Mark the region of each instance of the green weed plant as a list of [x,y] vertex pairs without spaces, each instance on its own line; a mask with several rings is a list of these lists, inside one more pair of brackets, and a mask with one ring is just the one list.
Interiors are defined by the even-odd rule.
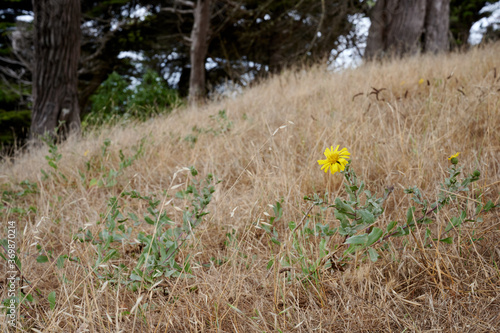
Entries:
[[[406,209],[406,220],[385,222],[381,218],[384,211],[383,204],[393,191],[392,187],[387,188],[382,196],[378,196],[365,189],[365,182],[359,179],[349,162],[340,172],[344,178],[345,197],[337,197],[331,201],[329,193],[308,195],[303,198],[310,206],[299,223],[292,221],[288,222],[288,233],[280,235],[276,223],[283,217],[282,201],[276,202],[273,206],[274,216],[270,216],[269,221],[255,224],[267,233],[271,246],[280,246],[279,257],[274,256],[269,260],[267,268],[271,270],[277,263],[282,271],[296,270],[301,280],[319,282],[321,272],[333,269],[343,270],[346,265],[353,262],[353,258],[366,258],[375,263],[391,247],[393,238],[412,237],[421,230],[425,231],[423,241],[419,244],[421,248],[431,248],[443,244],[458,244],[461,240],[461,228],[466,223],[474,224],[482,222],[482,215],[498,206],[490,200],[483,204],[480,195],[474,200],[465,194],[472,192],[471,185],[480,179],[480,172],[476,170],[465,176],[456,156],[451,159],[451,165],[443,182],[439,184],[439,193],[436,200],[432,202],[426,199],[419,188],[415,186],[405,188],[404,193],[411,196],[410,200],[412,204]],[[447,206],[452,206],[450,219],[444,230],[435,227],[438,212]],[[333,210],[336,221],[334,225],[323,222],[327,210]],[[474,214],[469,217],[467,208],[470,204],[474,205]],[[317,241],[318,246],[315,252],[308,245]],[[315,217],[310,214],[314,207],[320,208]],[[338,242],[339,237],[344,241]]]

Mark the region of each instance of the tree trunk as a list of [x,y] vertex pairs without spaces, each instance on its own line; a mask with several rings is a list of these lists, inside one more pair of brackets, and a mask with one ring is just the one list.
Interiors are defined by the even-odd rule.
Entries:
[[426,8],[426,0],[399,0],[392,14],[391,19],[387,31],[386,48],[389,52],[399,56],[406,54],[414,54],[418,52],[421,46],[420,41],[424,28]]
[[431,52],[435,52],[447,50],[448,46],[449,4],[449,0],[378,0],[373,8],[371,17],[372,23],[370,27],[365,54],[365,58],[371,59],[387,55],[391,55],[402,56],[408,54],[414,54],[420,51]]
[[34,49],[35,53],[32,91],[33,101],[32,120],[30,132],[31,139],[38,140],[41,136],[48,134],[54,138],[57,136],[61,139],[65,139],[70,133],[80,133],[80,111],[78,102],[77,81],[77,71],[80,54],[80,15],[81,9],[79,0],[33,0],[35,37],[34,42]]
[[207,54],[211,12],[210,9],[211,0],[197,0],[197,1],[194,11],[194,23],[191,35],[191,44],[190,53],[191,67],[189,87],[189,95],[188,99],[190,104],[197,103],[204,99],[206,91],[205,84],[205,59]]
[[390,1],[393,6],[395,1],[385,0],[378,0],[372,10],[370,17],[371,23],[367,40],[367,44],[365,50],[364,57],[367,59],[373,59],[380,56],[384,53],[385,49],[386,41],[385,43],[386,35],[386,27],[388,19],[385,17],[387,16],[386,12],[389,12],[388,6],[387,2]]
[[427,9],[425,27],[425,46],[424,51],[437,53],[448,49],[449,45],[448,33],[449,29],[450,7],[450,0],[441,0],[437,1],[427,0]]

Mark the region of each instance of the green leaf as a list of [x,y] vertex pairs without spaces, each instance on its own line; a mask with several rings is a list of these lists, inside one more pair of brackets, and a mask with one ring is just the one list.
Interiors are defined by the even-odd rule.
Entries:
[[64,262],[67,257],[66,255],[62,255],[58,257],[56,262],[56,266],[60,269],[62,269],[64,266]]
[[383,232],[380,228],[376,227],[374,227],[368,236],[366,246],[369,246],[376,242],[383,234]]
[[50,309],[53,310],[54,310],[56,303],[56,293],[57,292],[53,291],[48,295],[48,300],[50,305]]
[[132,273],[131,275],[130,273],[130,279],[134,281],[142,281],[142,277],[136,274]]
[[26,294],[28,295],[25,295],[27,301],[29,302],[33,302],[34,300],[33,296],[30,294]]
[[132,213],[128,213],[128,216],[135,222],[139,222],[139,220],[136,214]]
[[432,231],[428,228],[426,228],[424,240],[424,244],[427,244],[427,239],[431,237],[432,233]]
[[245,314],[240,310],[231,304],[230,303],[226,303],[228,306],[240,314],[244,316]]
[[272,242],[278,245],[282,244],[281,243],[277,238],[273,237],[271,239]]
[[368,235],[366,234],[361,234],[363,235],[358,235],[350,237],[346,240],[344,244],[364,245],[367,243],[368,239]]
[[353,208],[349,205],[341,200],[340,198],[336,198],[335,202],[335,206],[340,213],[348,214],[354,216],[355,212]]
[[273,207],[275,218],[276,216],[276,221],[280,219],[282,217],[283,211],[281,204],[278,200],[275,205]]
[[368,251],[369,256],[371,261],[374,262],[376,262],[378,260],[379,256],[377,252],[374,248],[369,248]]
[[475,211],[475,215],[477,215],[481,213],[483,209],[483,208],[482,204],[478,204],[476,207]]
[[362,180],[360,183],[359,189],[357,191],[357,195],[360,195],[363,190],[365,186],[365,184]]
[[389,232],[396,226],[397,222],[398,221],[392,221],[388,224],[387,228],[387,232]]
[[271,259],[267,264],[267,265],[266,269],[268,270],[272,267],[274,263],[274,259]]
[[433,223],[433,220],[431,218],[425,217],[423,219],[422,217],[419,221],[419,223],[424,224],[429,224]]
[[259,226],[268,233],[270,234],[272,233],[271,228],[272,227],[266,224],[260,224]]
[[496,206],[495,205],[490,199],[485,205],[483,209],[484,209],[485,212],[487,212]]
[[48,257],[45,255],[41,255],[37,257],[36,261],[39,263],[43,263],[48,262]]
[[414,216],[415,208],[416,207],[412,206],[408,209],[407,214],[407,225],[411,225],[414,221]]
[[374,223],[375,222],[375,218],[373,214],[369,211],[364,209],[362,209],[357,212],[359,213],[361,217],[361,221],[365,224],[370,225]]
[[345,214],[341,213],[337,210],[336,210],[334,214],[337,219],[339,219],[341,227],[344,228],[346,228],[350,226],[348,218]]
[[406,228],[406,229],[401,226],[398,226],[396,232],[393,236],[398,237],[406,235],[410,234],[409,233],[409,228]]
[[451,244],[453,243],[453,239],[451,236],[443,239],[440,239],[439,241],[444,243]]
[[291,232],[292,231],[295,229],[296,225],[295,221],[290,221],[288,224],[288,226]]
[[154,225],[155,223],[155,221],[154,221],[150,218],[146,216],[144,218],[147,223],[151,225]]
[[445,232],[447,232],[453,228],[455,227],[459,227],[465,219],[466,215],[466,212],[464,211],[463,210],[460,217],[452,217],[450,222],[445,229]]
[[58,168],[56,163],[52,161],[48,161],[48,164],[53,168],[56,170],[58,169],[56,168]]
[[112,250],[108,251],[102,260],[101,263],[104,263],[111,259],[112,257],[117,256],[118,256],[118,252],[114,249],[110,249]]
[[319,245],[320,253],[320,258],[322,258],[326,256],[329,252],[326,247],[327,242],[326,238],[322,238]]

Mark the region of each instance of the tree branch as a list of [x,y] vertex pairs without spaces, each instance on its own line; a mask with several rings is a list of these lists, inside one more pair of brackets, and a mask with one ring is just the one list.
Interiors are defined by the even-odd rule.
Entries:
[[0,56],[0,61],[6,62],[7,63],[13,65],[23,66],[24,68],[24,63],[23,63],[20,61],[15,61],[17,60],[7,58]]
[[17,80],[21,80],[22,76],[23,76],[25,72],[24,68],[21,72],[22,73],[17,73],[13,70],[7,67],[1,66],[0,67],[0,72],[1,72],[10,77]]
[[[193,1],[183,0],[174,0],[174,7],[164,7],[160,9],[160,11],[173,13],[182,15],[189,14],[194,14],[195,3]],[[179,6],[182,6],[188,7],[191,9],[185,9],[177,8],[179,4]]]
[[178,4],[183,5],[188,7],[193,8],[195,7],[195,3],[193,1],[183,0],[175,0],[175,4]]
[[164,7],[163,9],[162,7],[160,11],[167,12],[184,15],[185,14],[194,14],[194,10],[190,9],[180,9],[168,7]]

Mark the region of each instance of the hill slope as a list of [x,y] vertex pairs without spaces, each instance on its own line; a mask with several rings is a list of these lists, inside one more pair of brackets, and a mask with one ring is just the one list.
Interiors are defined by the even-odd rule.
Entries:
[[[31,295],[20,307],[16,323],[24,330],[32,328],[48,332],[91,331],[194,332],[429,331],[494,331],[500,322],[499,219],[498,207],[487,212],[477,206],[500,201],[500,43],[464,54],[417,57],[400,61],[366,65],[340,73],[329,73],[319,66],[306,71],[289,71],[244,91],[243,95],[211,103],[204,108],[181,110],[142,124],[127,124],[91,133],[81,140],[68,142],[48,152],[46,148],[2,165],[2,225],[14,225],[22,268],[24,293]],[[324,158],[323,151],[332,145],[349,148],[352,168],[370,191],[381,197],[386,189],[391,189],[374,229],[358,228],[357,234],[385,229],[394,220],[407,235],[398,237],[387,231],[380,241],[370,246],[380,257],[372,263],[364,247],[347,254],[346,236],[333,231],[341,225],[332,207],[313,205],[303,197],[316,193],[332,202],[337,198],[348,199],[341,174],[324,174],[316,161]],[[481,175],[468,192],[460,192],[441,210],[416,204],[404,189],[416,186],[431,204],[449,192],[439,190],[451,164],[447,158],[458,151],[464,177],[478,169]],[[413,228],[405,225],[424,213],[429,219]],[[219,182],[212,188],[200,181],[211,173]],[[199,173],[195,178],[186,167],[194,166]],[[0,238],[8,238],[6,226]]]

